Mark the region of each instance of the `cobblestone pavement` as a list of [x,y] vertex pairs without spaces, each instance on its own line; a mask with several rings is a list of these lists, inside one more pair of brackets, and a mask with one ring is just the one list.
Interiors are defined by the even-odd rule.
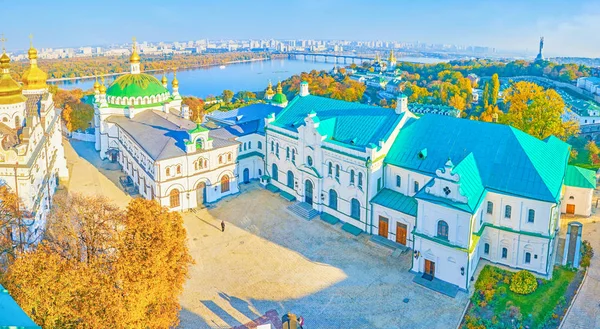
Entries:
[[[600,236],[600,216],[596,214],[591,217],[585,219],[577,218],[573,219],[585,224],[583,226],[583,240],[589,240],[595,253],[588,270],[587,277],[569,313],[565,319],[562,329],[585,329],[600,328]],[[571,221],[567,219],[565,222]]]
[[[247,191],[219,202],[215,208],[184,214],[185,225],[188,232],[190,250],[196,261],[190,272],[182,298],[181,328],[226,328],[248,322],[270,310],[275,310],[281,314],[292,312],[305,317],[305,328],[441,328],[455,328],[468,299],[467,293],[460,292],[455,300],[412,283],[413,274],[408,273],[411,262],[411,254],[407,253],[397,258],[392,256],[392,250],[370,242],[367,236],[354,237],[341,230],[340,225],[332,226],[316,218],[309,222],[286,212],[286,206],[290,203],[254,184],[243,186]],[[226,224],[225,232],[221,232],[220,225],[222,219]]]

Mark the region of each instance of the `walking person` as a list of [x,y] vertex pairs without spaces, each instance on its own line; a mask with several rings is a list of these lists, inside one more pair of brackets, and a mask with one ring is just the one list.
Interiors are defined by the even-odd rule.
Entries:
[[221,223],[221,227],[223,233],[225,230],[225,223],[222,219]]

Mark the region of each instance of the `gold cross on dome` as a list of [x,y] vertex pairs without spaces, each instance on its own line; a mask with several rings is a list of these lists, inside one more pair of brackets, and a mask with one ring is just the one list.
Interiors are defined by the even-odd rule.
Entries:
[[5,52],[5,43],[7,40],[4,35],[4,33],[0,34],[0,41],[2,44],[2,51]]
[[33,47],[33,36],[34,38],[33,34],[31,34],[29,35],[30,43],[30,47]]

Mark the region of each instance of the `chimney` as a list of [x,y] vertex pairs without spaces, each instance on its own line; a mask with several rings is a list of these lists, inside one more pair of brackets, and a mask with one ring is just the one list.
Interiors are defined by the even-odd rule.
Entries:
[[299,96],[303,97],[309,95],[309,89],[308,82],[304,81],[302,81],[300,85],[300,91]]
[[397,101],[395,111],[396,114],[400,114],[404,113],[408,111],[408,100],[407,96],[401,93],[397,98]]

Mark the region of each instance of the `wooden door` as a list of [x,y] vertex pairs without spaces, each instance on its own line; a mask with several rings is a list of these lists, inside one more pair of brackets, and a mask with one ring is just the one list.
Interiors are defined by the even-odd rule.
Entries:
[[575,205],[573,204],[567,204],[566,209],[566,213],[569,214],[575,214]]
[[379,235],[386,238],[388,237],[389,226],[388,225],[389,221],[388,218],[387,218],[380,216],[379,217]]
[[429,260],[425,260],[425,267],[424,274],[430,276],[431,278],[435,277],[435,263]]
[[407,231],[407,227],[406,225],[401,223],[397,223],[396,234],[396,242],[402,244],[402,245],[406,245]]

